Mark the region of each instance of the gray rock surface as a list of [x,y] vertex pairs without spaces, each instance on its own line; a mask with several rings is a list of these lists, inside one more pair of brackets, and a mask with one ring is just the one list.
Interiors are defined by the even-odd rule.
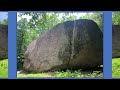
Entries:
[[94,21],[86,19],[78,19],[80,20],[68,21],[64,22],[57,25],[37,39],[32,42],[28,47],[28,48],[25,53],[25,57],[23,66],[25,70],[39,72],[53,70],[73,69],[95,67],[103,64],[103,35],[97,24]]
[[4,25],[0,24],[0,60],[5,59],[9,58],[8,57],[8,25]]
[[112,28],[112,57],[120,57],[120,25],[113,25]]

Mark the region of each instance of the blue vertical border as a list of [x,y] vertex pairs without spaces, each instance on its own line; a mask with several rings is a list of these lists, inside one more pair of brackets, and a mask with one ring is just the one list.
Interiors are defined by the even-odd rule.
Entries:
[[104,11],[104,23],[103,21],[104,25],[104,29],[103,38],[104,39],[103,42],[104,46],[103,50],[104,48],[103,52],[104,50],[103,54],[105,54],[103,56],[104,60],[103,58],[104,62],[104,67],[103,65],[104,69],[104,78],[107,79],[111,79],[112,77],[112,12],[110,11]]
[[16,21],[17,17],[17,13],[14,11],[9,11],[8,14],[8,78],[11,79],[16,79],[17,75],[16,70],[17,72],[17,63],[16,60],[17,62],[16,57],[16,32],[17,24],[16,26],[17,22],[17,19]]

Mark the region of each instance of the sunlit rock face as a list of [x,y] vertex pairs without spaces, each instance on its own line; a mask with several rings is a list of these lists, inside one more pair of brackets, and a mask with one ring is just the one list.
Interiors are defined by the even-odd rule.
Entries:
[[25,70],[39,72],[53,70],[73,69],[75,69],[95,67],[103,64],[103,35],[97,24],[94,21],[86,19],[78,19],[80,20],[68,21],[64,22],[57,25],[51,29],[46,33],[41,36],[37,39],[32,42],[31,43],[28,47],[25,53],[24,65],[23,66]]
[[113,25],[112,28],[112,57],[120,57],[120,25]]
[[5,59],[9,58],[8,57],[8,25],[4,25],[0,24],[0,60]]

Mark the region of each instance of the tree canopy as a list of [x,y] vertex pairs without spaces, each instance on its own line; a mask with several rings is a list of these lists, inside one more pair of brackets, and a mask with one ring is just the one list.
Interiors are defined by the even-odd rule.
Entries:
[[0,24],[8,24],[8,19],[4,19],[3,21],[0,21]]
[[120,24],[120,12],[112,12],[112,24],[116,24],[114,25]]

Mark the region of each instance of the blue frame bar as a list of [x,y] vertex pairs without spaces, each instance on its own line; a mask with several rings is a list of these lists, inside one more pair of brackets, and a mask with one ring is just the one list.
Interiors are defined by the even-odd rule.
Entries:
[[17,19],[16,21],[17,17],[16,12],[14,11],[9,11],[8,14],[8,70],[9,68],[8,73],[8,78],[11,79],[16,79],[17,73],[16,75],[17,67],[16,52],[16,30],[17,24],[16,26],[17,22]]
[[103,52],[104,50],[103,54],[104,53],[103,57],[104,59],[104,67],[103,65],[104,69],[104,78],[107,79],[111,79],[112,77],[112,12],[110,11],[105,11],[104,14],[104,23],[103,21],[104,25],[104,30],[103,37],[104,41],[103,42],[104,46],[103,50],[104,48]]

